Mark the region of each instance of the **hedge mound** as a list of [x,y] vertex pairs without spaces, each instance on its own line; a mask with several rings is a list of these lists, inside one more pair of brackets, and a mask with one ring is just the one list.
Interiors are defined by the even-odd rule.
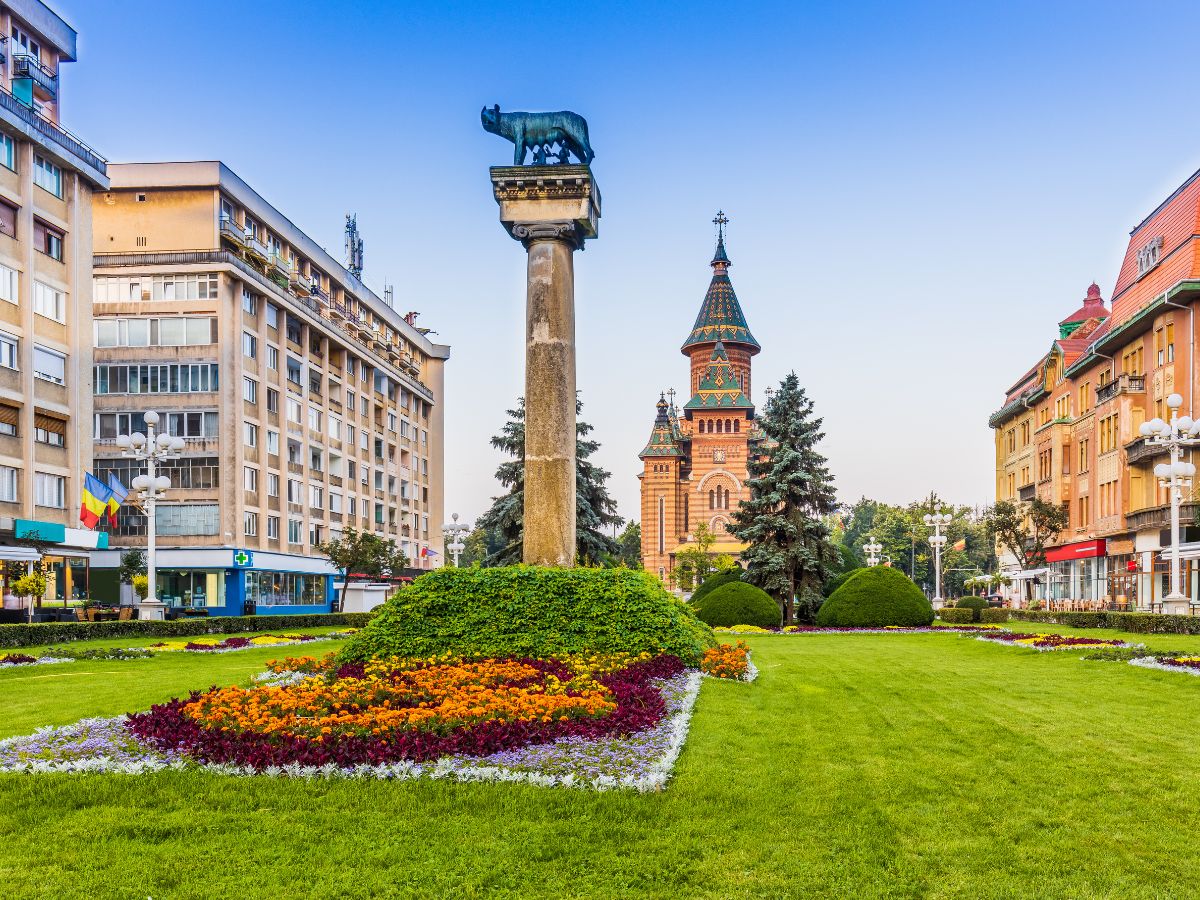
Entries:
[[875,566],[861,571],[835,591],[820,608],[815,621],[818,626],[845,627],[928,626],[934,620],[934,612],[929,601],[915,584],[901,572],[891,567]]
[[713,591],[727,584],[741,582],[744,574],[742,569],[737,568],[712,575],[703,582],[691,595],[688,602],[692,604],[694,608],[697,603]]
[[976,622],[980,622],[980,612],[985,609],[989,609],[989,603],[985,598],[976,596],[965,596],[958,599],[955,605],[960,609],[967,609],[972,610],[973,614],[972,621]]
[[558,568],[522,566],[489,568],[444,567],[430,572],[396,593],[378,611],[369,624],[350,640],[338,658],[346,662],[393,656],[430,656],[447,652],[476,655],[546,657],[554,654],[588,652],[668,653],[697,665],[706,648],[717,646],[711,629],[649,573],[625,569]]
[[700,604],[692,604],[699,618],[710,626],[723,627],[738,625],[752,625],[764,628],[777,627],[781,624],[781,610],[776,601],[760,588],[743,582],[734,582],[718,587],[701,600]]

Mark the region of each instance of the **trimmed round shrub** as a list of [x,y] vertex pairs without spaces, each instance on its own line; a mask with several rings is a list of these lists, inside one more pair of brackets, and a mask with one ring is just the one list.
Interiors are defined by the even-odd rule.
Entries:
[[338,657],[343,663],[381,657],[426,657],[448,652],[466,655],[543,658],[556,654],[592,652],[665,653],[675,655],[689,665],[698,664],[704,650],[718,644],[710,628],[648,572],[627,569],[560,568],[521,566],[488,568],[442,567],[422,576],[390,598],[363,629],[351,638]]
[[985,598],[976,596],[965,596],[958,599],[955,605],[960,609],[968,609],[973,611],[972,622],[980,622],[980,611],[989,608],[989,603]]
[[753,585],[740,581],[726,584],[714,590],[693,606],[699,618],[710,626],[723,627],[738,625],[750,625],[766,628],[780,626],[782,614],[778,604],[768,593]]
[[932,623],[935,615],[931,605],[917,586],[901,572],[891,567],[877,566],[862,570],[835,591],[819,610],[816,619],[817,626],[846,627],[926,626]]
[[823,596],[826,598],[830,597],[834,592],[859,572],[863,570],[862,568],[854,568],[836,575],[826,581],[822,590]]
[[706,579],[692,594],[688,602],[694,605],[714,590],[726,584],[740,582],[745,572],[740,568],[717,573]]

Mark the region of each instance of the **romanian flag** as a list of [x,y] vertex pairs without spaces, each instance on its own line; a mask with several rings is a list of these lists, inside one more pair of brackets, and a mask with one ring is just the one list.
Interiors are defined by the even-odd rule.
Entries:
[[110,473],[108,477],[108,486],[112,493],[106,505],[106,515],[109,525],[113,528],[117,528],[117,512],[128,496],[128,491],[114,473]]
[[964,538],[952,545],[952,550],[957,551],[961,551],[965,550],[966,546],[966,539]]
[[92,474],[86,473],[84,480],[80,518],[87,528],[95,528],[106,511],[109,499],[114,495],[112,489],[106,486]]

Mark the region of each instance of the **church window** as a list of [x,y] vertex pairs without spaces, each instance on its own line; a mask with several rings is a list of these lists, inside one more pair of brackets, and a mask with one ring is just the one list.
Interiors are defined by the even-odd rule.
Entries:
[[725,488],[724,493],[724,501],[723,508],[728,510],[729,506],[729,490]]
[[733,433],[733,425],[732,420],[727,419],[725,422],[725,433]]
[[709,509],[716,509],[716,494],[714,490],[709,490]]
[[740,433],[740,420],[735,419],[733,423],[734,429],[733,429],[735,433]]
[[665,498],[660,496],[658,506],[658,552],[661,556],[665,551]]
[[712,458],[714,463],[721,464],[725,463],[726,459],[726,453],[724,450],[716,449],[712,451]]
[[717,426],[717,433],[723,433],[723,424],[721,420],[717,420],[716,424]]

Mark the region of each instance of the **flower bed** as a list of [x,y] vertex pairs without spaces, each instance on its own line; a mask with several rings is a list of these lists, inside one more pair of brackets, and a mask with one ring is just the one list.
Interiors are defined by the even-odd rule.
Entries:
[[1118,640],[1107,640],[1095,638],[1068,636],[1055,633],[1037,634],[1032,635],[1005,631],[978,635],[977,639],[1031,648],[1040,651],[1054,651],[1068,649],[1082,649],[1106,647],[1131,647],[1129,643]]
[[758,673],[750,659],[750,651],[744,641],[738,641],[736,645],[723,644],[705,651],[701,664],[701,673],[712,677],[750,682],[756,678]]
[[[391,659],[337,666],[333,655],[272,661],[255,686],[216,688],[117,719],[91,720],[0,742],[0,771],[97,771],[130,772],[194,765],[225,773],[318,777],[449,778],[644,790],[661,789],[683,744],[702,673],[687,669],[676,656],[641,654],[576,655],[542,659],[433,657],[426,659]],[[715,651],[705,668],[711,676],[750,680],[756,674],[744,644]]]
[[806,625],[765,628],[749,625],[739,625],[726,628],[714,628],[714,633],[735,634],[909,634],[946,633],[973,633],[1003,631],[1003,626],[995,624],[983,624],[981,625],[941,625],[914,627],[888,626],[883,628],[863,627],[827,627]]
[[63,663],[73,661],[66,658],[56,657],[48,654],[39,657],[18,653],[0,655],[0,668],[11,668],[27,666],[43,665]]
[[1181,672],[1192,675],[1200,676],[1200,657],[1194,656],[1165,656],[1157,655],[1130,659],[1130,664],[1138,667],[1149,668],[1172,672]]
[[252,638],[241,637],[217,638],[198,638],[187,641],[160,642],[150,645],[150,649],[156,652],[177,652],[181,651],[194,652],[224,653],[251,649],[266,646],[277,646],[339,639],[351,635],[352,631],[343,631],[320,635],[290,634],[277,635],[273,634],[259,635]]

